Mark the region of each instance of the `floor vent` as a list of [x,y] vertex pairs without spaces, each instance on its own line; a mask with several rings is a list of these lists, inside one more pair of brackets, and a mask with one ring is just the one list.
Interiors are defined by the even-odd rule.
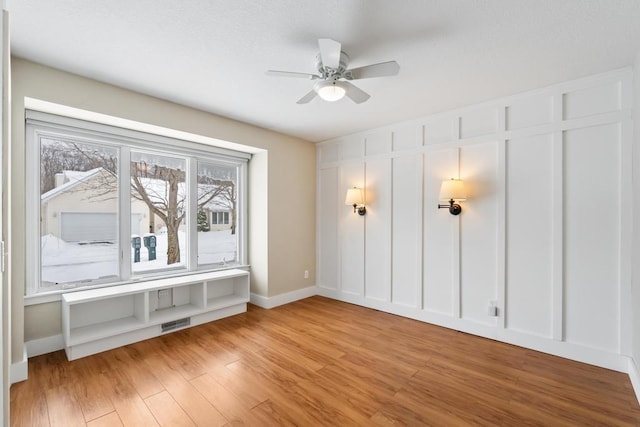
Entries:
[[191,325],[190,324],[190,317],[189,317],[177,320],[168,322],[161,324],[161,326],[162,332],[166,332],[175,329],[187,326]]

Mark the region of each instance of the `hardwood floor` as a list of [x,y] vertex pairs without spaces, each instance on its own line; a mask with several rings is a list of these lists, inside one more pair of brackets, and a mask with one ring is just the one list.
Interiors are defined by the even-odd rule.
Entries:
[[320,297],[314,297],[268,311],[251,305],[247,313],[70,362],[61,351],[29,359],[29,379],[11,387],[11,426],[125,426],[313,425],[434,425],[438,426],[481,425],[609,426],[640,425],[640,409],[627,375]]

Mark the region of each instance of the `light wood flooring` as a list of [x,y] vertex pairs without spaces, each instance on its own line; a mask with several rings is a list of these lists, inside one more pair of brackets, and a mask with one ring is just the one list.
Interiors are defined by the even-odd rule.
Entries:
[[11,387],[11,426],[150,426],[289,425],[312,426],[434,425],[439,426],[486,425],[607,426],[640,425],[640,409],[627,375],[324,298],[314,297],[268,311],[251,305],[246,313],[70,362],[61,351],[29,359],[29,379]]

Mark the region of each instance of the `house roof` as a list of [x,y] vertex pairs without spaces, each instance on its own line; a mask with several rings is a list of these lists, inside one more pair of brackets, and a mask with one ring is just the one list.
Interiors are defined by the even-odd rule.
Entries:
[[88,181],[94,177],[100,172],[105,170],[101,167],[100,167],[87,171],[64,171],[62,172],[68,181],[56,187],[41,195],[41,202],[46,202],[82,183]]
[[[428,0],[332,0],[269,0],[146,1],[112,0],[107,2],[23,0],[8,2],[11,22],[11,49],[16,56],[125,88],[312,141],[320,141],[436,113],[631,65],[640,49],[640,1],[636,0]],[[361,79],[354,83],[372,97],[360,105],[345,99],[331,103],[316,99],[302,106],[295,102],[312,89],[313,80],[266,76],[266,69],[316,73],[317,38],[330,38],[341,42],[353,68],[396,59],[401,68],[397,77]]]

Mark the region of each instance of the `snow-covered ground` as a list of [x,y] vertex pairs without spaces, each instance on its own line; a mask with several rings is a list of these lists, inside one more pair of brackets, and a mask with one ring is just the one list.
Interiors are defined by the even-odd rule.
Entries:
[[[118,245],[110,243],[93,243],[89,244],[75,243],[69,243],[51,235],[41,237],[42,277],[43,286],[60,284],[118,276]],[[198,264],[224,263],[236,262],[237,235],[232,235],[229,230],[219,231],[201,232],[197,233],[198,243]],[[179,239],[181,251],[181,263],[177,264],[167,265],[167,233],[156,233],[156,260],[149,261],[147,248],[143,246],[140,250],[140,263],[133,263],[132,270],[138,272],[168,268],[184,267],[186,256],[186,236],[184,232],[179,232]],[[134,250],[129,243],[132,259]]]

